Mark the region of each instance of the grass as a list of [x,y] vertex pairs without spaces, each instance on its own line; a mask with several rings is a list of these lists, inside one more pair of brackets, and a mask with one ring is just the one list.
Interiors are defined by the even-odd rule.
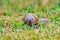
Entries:
[[[0,15],[0,40],[60,40],[60,20],[59,22],[60,18],[60,2],[59,2],[56,0],[57,1],[52,1],[52,0],[47,3],[47,4],[43,6],[40,4],[39,5],[40,1],[38,0],[39,1],[35,0],[27,1],[29,0],[25,1],[27,0],[22,1],[24,0],[0,0],[0,12],[2,12],[2,15]],[[29,27],[29,26],[23,23],[22,18],[27,14],[31,12],[34,12],[38,17],[39,18],[46,17],[53,21],[52,23],[51,21],[45,24],[40,23],[37,25],[39,25],[38,29],[34,29],[33,27]],[[6,27],[9,29],[5,30],[4,27],[4,22],[6,21],[8,26]],[[30,2],[30,3],[29,4],[29,2]],[[36,4],[36,5],[35,6],[35,4]]]

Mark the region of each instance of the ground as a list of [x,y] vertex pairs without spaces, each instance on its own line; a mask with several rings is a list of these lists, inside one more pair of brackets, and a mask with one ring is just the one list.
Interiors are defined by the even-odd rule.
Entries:
[[[42,6],[39,0],[38,1],[36,0],[32,1],[34,0],[29,1],[27,0],[22,1],[24,0],[0,0],[0,40],[60,40],[60,4],[59,0],[57,1],[58,0],[54,1],[51,0],[50,2],[49,0],[47,4],[42,3],[45,5]],[[48,23],[42,24],[44,23],[39,22],[38,25],[38,29],[36,29],[33,27],[31,27],[25,24],[24,23],[22,20],[25,15],[29,13],[35,13],[37,15],[39,19],[44,18],[48,18],[49,19]],[[6,26],[6,30],[5,28]]]

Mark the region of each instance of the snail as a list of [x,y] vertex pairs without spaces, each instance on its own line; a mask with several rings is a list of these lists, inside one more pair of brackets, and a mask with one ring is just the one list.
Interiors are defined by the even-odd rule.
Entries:
[[31,13],[28,13],[28,14],[24,16],[23,21],[26,25],[27,24],[32,27],[33,26],[37,27],[38,23],[38,18],[35,14]]

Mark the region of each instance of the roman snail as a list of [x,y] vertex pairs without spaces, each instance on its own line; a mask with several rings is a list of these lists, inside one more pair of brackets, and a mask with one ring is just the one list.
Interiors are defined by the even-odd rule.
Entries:
[[25,24],[27,24],[32,27],[32,26],[37,27],[38,23],[38,18],[35,14],[31,13],[28,13],[28,14],[24,16],[23,20]]

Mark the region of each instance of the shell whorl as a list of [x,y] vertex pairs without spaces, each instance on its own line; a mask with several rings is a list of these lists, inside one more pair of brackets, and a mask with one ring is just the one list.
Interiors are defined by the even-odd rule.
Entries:
[[33,23],[33,25],[37,23],[37,16],[34,14],[30,13],[25,16],[23,21],[27,24],[32,25]]

